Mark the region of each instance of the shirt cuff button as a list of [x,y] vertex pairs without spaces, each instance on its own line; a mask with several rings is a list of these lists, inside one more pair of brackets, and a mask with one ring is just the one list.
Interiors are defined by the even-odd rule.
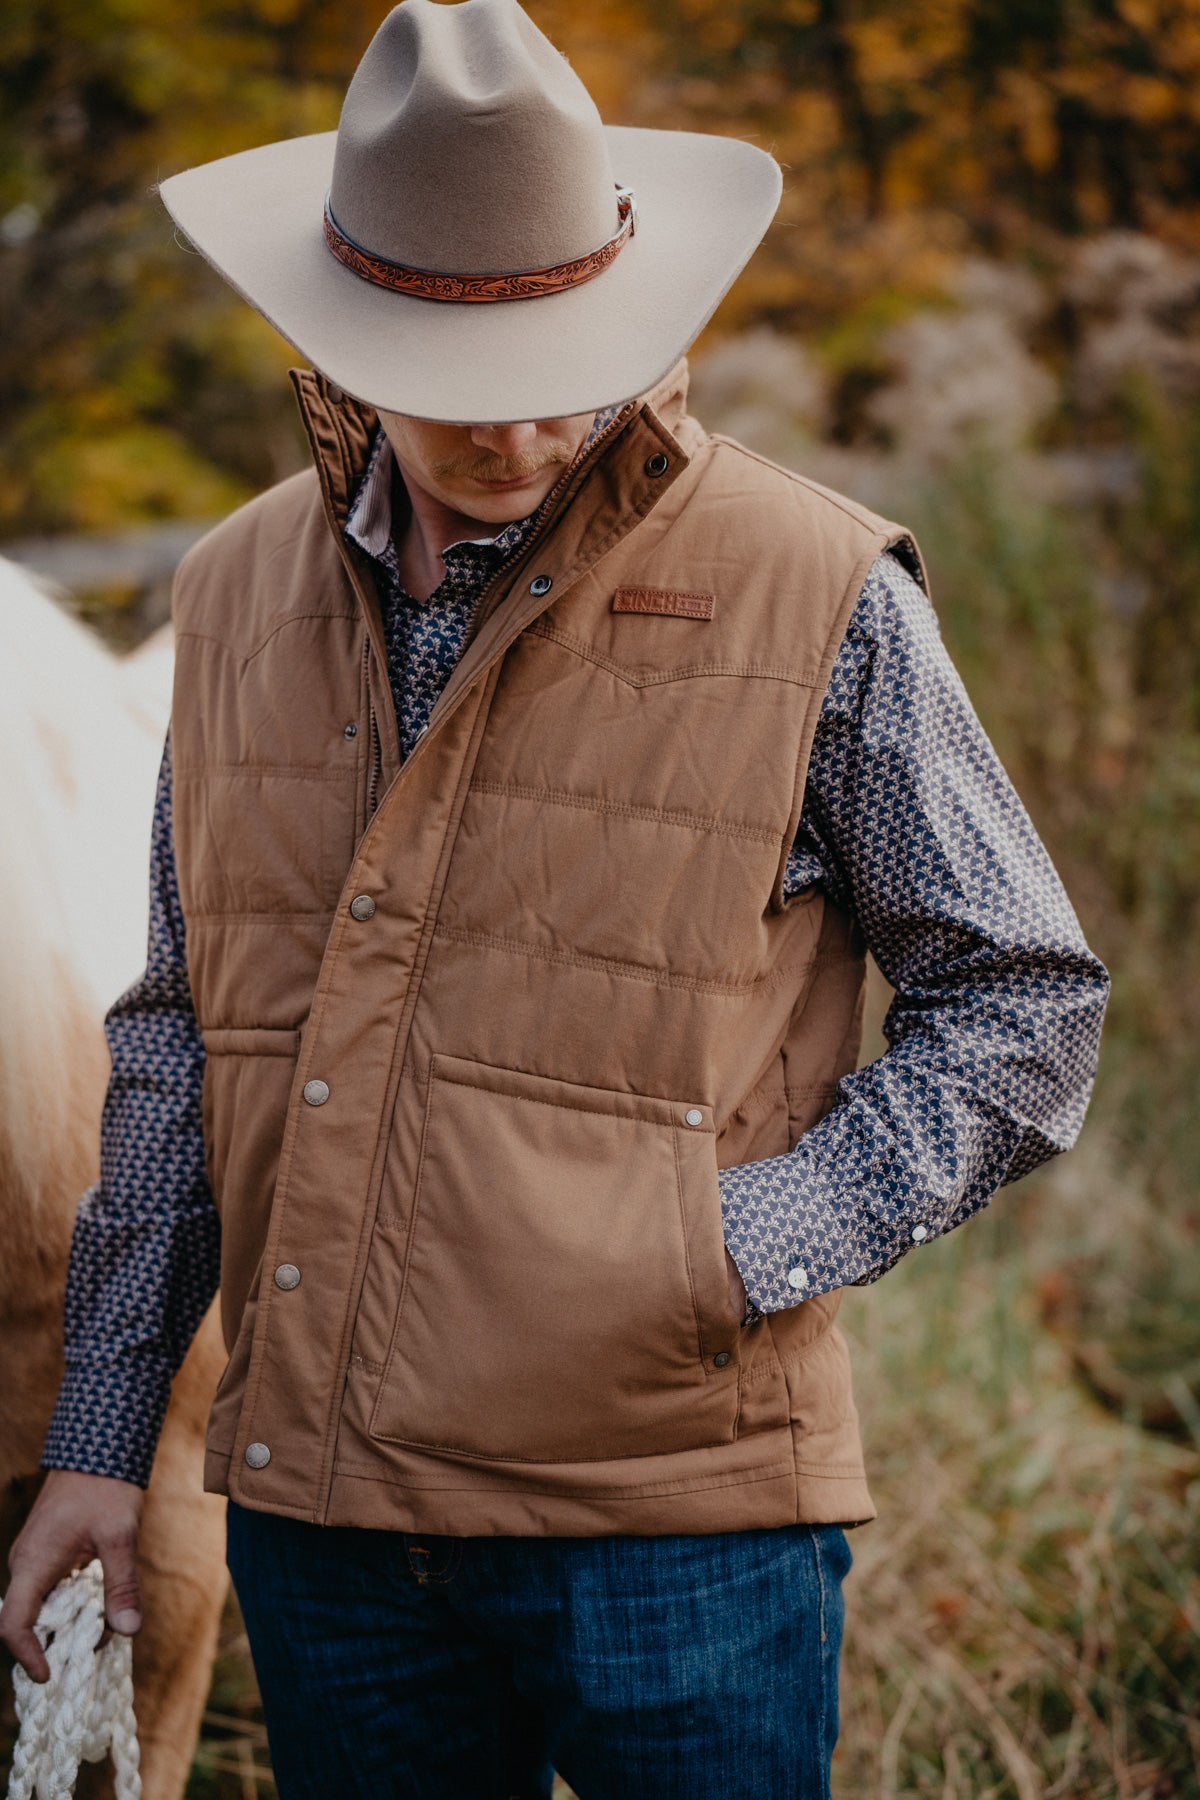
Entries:
[[788,1285],[795,1290],[803,1290],[808,1284],[808,1271],[803,1267],[797,1266],[790,1269],[787,1274]]
[[912,1228],[910,1236],[915,1243],[922,1243],[928,1235],[928,1228],[923,1225],[917,1225]]

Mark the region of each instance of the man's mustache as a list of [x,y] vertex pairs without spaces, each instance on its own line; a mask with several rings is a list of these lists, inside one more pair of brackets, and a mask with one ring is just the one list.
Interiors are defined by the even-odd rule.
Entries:
[[488,482],[505,482],[531,478],[547,467],[566,464],[572,457],[572,446],[564,441],[551,440],[535,448],[507,458],[491,452],[481,457],[460,455],[441,459],[431,464],[431,473],[438,479],[468,478]]

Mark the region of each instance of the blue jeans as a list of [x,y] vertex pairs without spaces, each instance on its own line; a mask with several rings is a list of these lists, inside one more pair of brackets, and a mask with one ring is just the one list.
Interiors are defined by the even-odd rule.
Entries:
[[838,1726],[837,1677],[843,1618],[841,1584],[851,1557],[840,1527],[803,1525],[709,1536],[463,1539],[320,1526],[241,1508],[229,1503],[228,1555],[262,1694],[276,1779],[283,1800],[548,1800],[555,1768],[584,1800],[728,1800],[761,1795],[774,1800],[826,1800]]

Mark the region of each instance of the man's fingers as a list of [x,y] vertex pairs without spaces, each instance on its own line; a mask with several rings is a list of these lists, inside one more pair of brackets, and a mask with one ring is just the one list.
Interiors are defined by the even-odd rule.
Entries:
[[142,1611],[136,1552],[137,1542],[136,1530],[120,1531],[98,1542],[97,1547],[104,1575],[105,1613],[108,1625],[121,1635],[131,1635],[141,1629]]
[[136,1485],[121,1480],[74,1471],[51,1470],[31,1511],[9,1554],[12,1582],[0,1618],[0,1638],[35,1681],[46,1681],[50,1670],[32,1629],[44,1601],[61,1578],[99,1556],[104,1574],[107,1625],[124,1635],[137,1631],[143,1620],[136,1559],[136,1545],[143,1497]]
[[42,1605],[43,1589],[39,1581],[28,1576],[14,1575],[0,1613],[0,1640],[35,1682],[45,1682],[49,1677],[49,1667],[41,1646],[32,1629]]

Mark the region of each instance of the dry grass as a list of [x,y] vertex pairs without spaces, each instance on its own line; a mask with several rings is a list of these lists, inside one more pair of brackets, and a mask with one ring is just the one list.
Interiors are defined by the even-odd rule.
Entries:
[[[1049,1181],[999,1202],[995,1214],[903,1266],[878,1289],[850,1298],[844,1313],[855,1341],[858,1387],[880,1521],[855,1536],[844,1675],[843,1738],[835,1763],[837,1800],[1008,1800],[1159,1800],[1200,1794],[1200,1580],[1197,1569],[1200,1458],[1195,1445],[1148,1433],[1099,1406],[1075,1376],[1071,1350],[1038,1315],[1050,1284],[1047,1251],[1068,1243],[1073,1198]],[[1131,1233],[1150,1222],[1131,1207]]]
[[[842,1737],[834,1761],[834,1800],[1196,1800],[1200,1793],[1200,1428],[1178,1379],[1179,1349],[1200,1333],[1200,1278],[1186,1221],[1122,1170],[1110,1133],[1122,1121],[1109,1084],[1075,1153],[995,1200],[989,1213],[902,1263],[875,1287],[848,1294],[841,1318],[852,1347],[867,1458],[880,1519],[853,1535],[842,1687]],[[1147,1431],[1133,1402],[1097,1399],[1080,1351],[1097,1342],[1113,1344],[1121,1367],[1137,1370],[1125,1395],[1175,1391],[1174,1432]],[[877,981],[870,1010],[878,1022],[888,997]]]

